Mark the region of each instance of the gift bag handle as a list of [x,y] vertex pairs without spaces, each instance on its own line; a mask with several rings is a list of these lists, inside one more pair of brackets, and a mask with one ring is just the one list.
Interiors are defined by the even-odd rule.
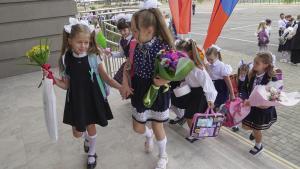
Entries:
[[205,111],[206,117],[207,119],[208,117],[208,115],[211,114],[217,116],[217,115],[213,109],[211,108],[207,108],[206,113]]

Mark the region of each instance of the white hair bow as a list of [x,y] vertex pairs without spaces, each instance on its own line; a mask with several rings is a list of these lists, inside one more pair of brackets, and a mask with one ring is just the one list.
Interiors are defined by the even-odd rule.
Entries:
[[210,47],[212,47],[216,49],[219,53],[222,49],[218,46],[214,44]]
[[71,17],[69,19],[69,24],[64,26],[64,30],[68,33],[71,33],[72,27],[73,26],[79,24],[86,25],[88,27],[90,32],[93,32],[95,29],[94,25],[90,25],[88,21],[86,20],[79,20],[75,18]]
[[246,64],[244,60],[241,60],[239,63],[238,68],[239,68],[243,65],[247,65],[249,68],[250,71],[253,67],[253,63],[251,62],[247,63]]
[[162,5],[161,3],[156,0],[143,0],[145,1],[140,4],[140,9],[143,9],[141,10],[146,9],[157,8]]
[[127,14],[121,13],[115,16],[114,17],[113,19],[117,22],[121,19],[125,19],[126,22],[131,22],[132,14]]

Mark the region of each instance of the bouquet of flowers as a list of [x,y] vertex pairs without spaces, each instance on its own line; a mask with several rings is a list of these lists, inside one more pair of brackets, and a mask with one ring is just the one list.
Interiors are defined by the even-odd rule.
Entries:
[[274,87],[266,87],[266,91],[268,92],[267,95],[269,101],[282,101],[282,99],[281,90],[279,90]]
[[259,85],[255,87],[251,94],[249,98],[250,105],[253,106],[264,106],[268,107],[273,106],[293,106],[299,103],[300,101],[300,96],[298,92],[294,92],[288,93],[282,91],[282,87],[283,85],[282,81],[278,81],[274,82],[270,81],[267,85]]
[[33,46],[30,50],[26,52],[26,55],[30,62],[27,65],[39,66],[49,73],[48,74],[45,79],[45,77],[43,77],[42,81],[39,86],[39,88],[43,82],[43,98],[44,110],[45,120],[47,128],[50,138],[56,141],[57,141],[58,137],[58,133],[57,124],[58,126],[56,107],[56,97],[54,92],[54,88],[53,86],[55,82],[53,74],[51,70],[50,71],[51,66],[47,63],[49,58],[50,52],[50,50],[47,39],[45,43],[46,44],[42,44],[42,40],[40,40],[40,44],[36,46]]
[[[194,67],[194,64],[185,53],[178,51],[170,50],[172,51],[161,50],[158,54],[156,59],[154,77],[158,76],[163,79],[170,81],[180,81],[184,79],[190,72]],[[154,86],[156,85],[151,85],[151,86],[147,93],[144,97],[143,101],[145,106],[149,108],[153,105],[157,97],[160,87]],[[164,92],[168,91],[169,87],[167,84],[165,89]]]

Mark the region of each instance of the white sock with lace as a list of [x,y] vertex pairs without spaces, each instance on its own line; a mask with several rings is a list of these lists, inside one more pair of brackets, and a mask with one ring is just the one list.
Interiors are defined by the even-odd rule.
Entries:
[[157,141],[159,152],[159,156],[160,158],[163,157],[167,156],[166,150],[167,138],[166,136],[164,139]]
[[87,131],[84,131],[82,135],[82,138],[86,140],[88,140],[88,135]]
[[148,138],[152,138],[153,133],[152,129],[149,129],[146,125],[145,127],[145,131],[143,135],[144,136]]
[[178,119],[182,118],[184,115],[184,109],[181,109],[176,107],[172,105],[170,109],[175,113]]
[[[88,155],[95,155],[96,153],[96,140],[97,134],[93,135],[95,136],[88,136],[89,144],[89,148]],[[88,163],[93,163],[95,162],[95,158],[93,157],[89,157],[88,159]]]
[[263,143],[255,143],[255,145],[259,150],[261,148],[262,144]]

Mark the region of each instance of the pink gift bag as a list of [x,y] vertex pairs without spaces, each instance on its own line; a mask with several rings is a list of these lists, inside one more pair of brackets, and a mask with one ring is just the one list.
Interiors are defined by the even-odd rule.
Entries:
[[228,101],[223,105],[220,108],[219,113],[224,114],[225,116],[225,120],[223,124],[223,125],[227,127],[231,127],[235,126],[241,122],[250,112],[250,107],[246,106],[243,105],[243,101],[241,98],[237,98],[233,101]]
[[193,118],[193,126],[191,129],[190,134],[195,138],[211,137],[215,137],[218,136],[220,129],[224,120],[224,115],[219,113],[215,113],[212,109],[209,108],[205,113],[196,113]]

